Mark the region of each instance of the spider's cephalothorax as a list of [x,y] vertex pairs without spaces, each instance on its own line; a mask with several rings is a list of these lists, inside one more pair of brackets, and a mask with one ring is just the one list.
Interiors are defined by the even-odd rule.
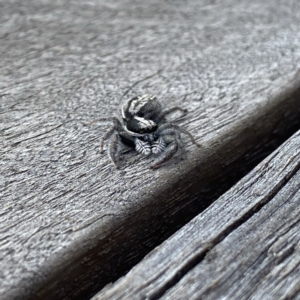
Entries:
[[184,148],[181,140],[180,133],[187,134],[195,145],[200,146],[189,132],[177,125],[167,122],[165,118],[166,115],[177,110],[186,113],[186,110],[179,107],[174,107],[167,110],[163,110],[161,105],[155,96],[146,94],[132,98],[122,108],[122,122],[117,118],[113,118],[113,125],[101,139],[100,151],[103,152],[104,143],[108,138],[112,136],[109,148],[109,154],[116,167],[119,167],[118,161],[120,154],[120,147],[121,143],[134,148],[137,152],[144,155],[157,154],[162,153],[158,161],[150,166],[154,169],[159,167],[164,163],[173,157],[179,147],[183,156]]

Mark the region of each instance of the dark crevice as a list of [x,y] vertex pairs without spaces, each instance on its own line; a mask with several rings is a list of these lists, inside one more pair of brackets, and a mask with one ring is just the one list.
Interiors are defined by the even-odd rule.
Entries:
[[288,182],[297,172],[300,168],[300,160],[299,163],[291,173],[280,181],[266,197],[241,218],[229,226],[221,233],[213,239],[207,248],[199,253],[193,256],[193,258],[186,263],[171,279],[158,289],[157,288],[156,292],[148,296],[147,299],[152,300],[156,300],[163,296],[168,290],[174,286],[190,271],[204,260],[207,253],[220,243],[230,234],[238,228],[245,223],[256,214],[274,198],[278,193]]
[[15,147],[24,142],[29,140],[34,139],[38,137],[46,135],[51,132],[63,126],[66,123],[63,123],[55,127],[50,129],[51,130],[46,131],[31,137],[29,137],[25,139],[19,141],[12,144],[10,145],[13,147]]

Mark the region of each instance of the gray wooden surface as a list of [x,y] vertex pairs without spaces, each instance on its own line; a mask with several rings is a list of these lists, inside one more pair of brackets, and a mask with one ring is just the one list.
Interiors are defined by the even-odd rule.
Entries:
[[[146,2],[132,1],[35,1],[0,1],[0,197],[1,201],[0,226],[0,293],[4,299],[54,299],[81,299],[106,283],[117,278],[150,250],[207,206],[252,166],[299,126],[299,60],[300,56],[299,1],[253,1],[249,4],[246,0],[167,2],[151,0]],[[135,153],[126,155],[121,170],[116,170],[105,154],[101,156],[99,152],[100,137],[109,125],[97,124],[87,127],[82,124],[98,118],[114,115],[119,110],[120,102],[141,93],[155,93],[166,107],[180,105],[189,110],[189,114],[179,124],[191,131],[203,149],[198,149],[185,139],[188,157],[184,162],[174,159],[164,167],[154,172],[148,169],[152,160],[139,157]]]
[[265,299],[273,300],[286,299],[295,299],[300,296],[300,130],[281,147],[269,156],[252,171],[202,213],[195,218],[160,246],[153,251],[124,277],[103,289],[93,300],[118,299],[215,299],[254,299],[258,300]]

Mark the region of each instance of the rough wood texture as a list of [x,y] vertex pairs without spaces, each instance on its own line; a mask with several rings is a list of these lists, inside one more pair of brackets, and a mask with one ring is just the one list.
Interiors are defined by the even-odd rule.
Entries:
[[[0,293],[6,299],[80,299],[119,276],[151,249],[202,210],[263,156],[291,133],[299,124],[300,79],[296,72],[300,56],[299,1],[241,1],[233,0],[172,2],[168,4],[155,0],[145,2],[117,0],[109,3],[100,0],[80,1],[54,0],[32,1],[11,0],[0,2],[0,131],[0,159],[1,238]],[[199,150],[186,139],[188,160],[180,162],[176,159],[157,171],[148,170],[151,159],[143,159],[134,154],[126,155],[122,170],[117,171],[105,155],[101,157],[99,150],[100,137],[107,126],[98,124],[88,128],[81,123],[112,115],[119,109],[120,101],[142,93],[155,93],[167,108],[178,104],[190,110],[189,115],[179,123],[191,131],[204,148]]]
[[125,276],[114,284],[103,289],[93,300],[118,299],[233,299],[241,300],[246,299],[295,299],[300,296],[300,131],[261,163],[251,172],[231,189],[169,239],[151,253]]

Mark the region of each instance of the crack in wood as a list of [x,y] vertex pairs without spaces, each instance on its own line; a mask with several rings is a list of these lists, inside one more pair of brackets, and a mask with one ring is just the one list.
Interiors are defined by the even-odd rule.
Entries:
[[130,86],[123,94],[122,97],[124,97],[136,86],[142,82],[143,82],[156,76],[160,74],[165,68],[162,68],[160,69],[156,72],[153,74],[146,77],[142,79],[137,81]]

